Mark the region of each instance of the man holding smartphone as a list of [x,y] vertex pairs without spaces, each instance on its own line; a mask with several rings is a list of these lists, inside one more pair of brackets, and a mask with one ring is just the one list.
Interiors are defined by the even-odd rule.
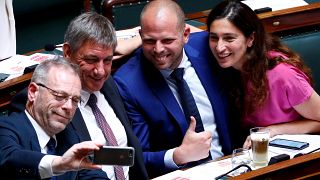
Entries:
[[42,179],[55,176],[54,179],[64,179],[68,180],[77,179],[77,177],[84,177],[88,179],[107,179],[105,172],[98,170],[81,170],[84,169],[98,169],[102,168],[86,159],[87,154],[98,149],[101,145],[90,141],[79,143],[80,139],[76,132],[68,126],[77,108],[78,101],[80,101],[80,95],[81,85],[78,66],[69,63],[61,58],[48,60],[43,62],[36,68],[28,88],[28,99],[24,111],[17,113],[13,113],[9,116],[2,116],[0,119],[0,169],[1,179]]
[[[102,166],[102,168],[107,174],[109,179],[113,180],[126,179],[135,179],[139,180],[148,179],[147,172],[144,165],[141,148],[137,138],[132,131],[131,126],[122,101],[117,88],[111,75],[111,69],[114,52],[117,45],[117,41],[114,28],[107,18],[96,13],[85,13],[80,15],[71,21],[65,34],[65,42],[63,46],[63,52],[64,56],[68,61],[79,65],[81,73],[81,83],[82,87],[81,94],[81,101],[73,119],[71,125],[79,134],[82,141],[92,140],[108,146],[127,147],[129,146],[135,148],[134,165],[129,170],[129,166]],[[11,106],[16,110],[21,111],[21,101],[26,99],[26,94],[20,94],[13,98]]]

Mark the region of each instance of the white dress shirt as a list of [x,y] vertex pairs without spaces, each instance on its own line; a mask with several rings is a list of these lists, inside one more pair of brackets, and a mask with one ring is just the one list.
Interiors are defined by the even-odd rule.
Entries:
[[[100,91],[93,92],[97,98],[97,106],[101,111],[113,132],[116,138],[119,147],[127,147],[127,136],[124,128],[122,124],[107,101],[104,96]],[[107,142],[97,122],[91,109],[87,103],[89,99],[90,95],[88,92],[81,90],[81,101],[79,107],[87,128],[89,132],[90,136],[93,141],[98,142],[104,145],[107,145]],[[111,166],[103,165],[102,170],[106,172],[110,180],[115,180],[114,168]],[[129,166],[123,166],[123,168],[126,179],[129,179],[128,173],[129,173]]]
[[[40,126],[25,109],[25,112],[27,116],[34,128],[36,132],[39,144],[41,149],[41,153],[47,154],[47,148],[46,146],[50,139],[50,137]],[[51,155],[45,155],[41,160],[38,166],[39,170],[40,177],[42,178],[46,178],[51,177],[56,175],[60,175],[64,173],[65,172],[62,172],[58,174],[54,174],[52,170],[52,163],[53,159],[57,156]],[[56,140],[55,136],[52,138],[55,138]]]
[[[183,78],[187,83],[193,96],[199,111],[204,128],[206,131],[210,131],[212,134],[212,139],[210,151],[212,159],[218,158],[223,156],[222,149],[219,140],[219,136],[216,129],[215,119],[211,104],[208,98],[207,94],[198,77],[191,63],[186,55],[183,49],[183,57],[181,62],[178,68],[184,68],[185,72]],[[182,109],[181,103],[178,94],[176,85],[174,81],[170,76],[173,70],[168,69],[166,70],[160,70],[161,73],[164,77],[175,97],[181,108]],[[173,154],[174,148],[166,152],[165,157],[165,165],[170,168],[177,168],[177,166],[173,160]]]

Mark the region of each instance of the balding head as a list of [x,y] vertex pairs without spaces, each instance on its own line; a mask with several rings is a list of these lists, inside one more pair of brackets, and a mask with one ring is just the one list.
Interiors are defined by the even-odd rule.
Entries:
[[176,28],[180,30],[182,33],[185,27],[185,15],[182,9],[181,8],[175,1],[171,0],[156,0],[149,2],[143,9],[140,16],[140,23],[143,30],[143,26],[149,23],[156,23],[160,21],[162,22],[175,21],[176,23]]

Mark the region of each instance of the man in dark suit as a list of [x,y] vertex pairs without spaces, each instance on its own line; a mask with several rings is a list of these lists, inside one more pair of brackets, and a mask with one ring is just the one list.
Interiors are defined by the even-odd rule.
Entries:
[[[213,66],[214,59],[208,48],[207,41],[199,42],[196,38],[204,33],[196,33],[191,36],[189,41],[190,28],[185,25],[183,10],[173,1],[154,0],[147,4],[142,11],[140,18],[141,27],[140,34],[142,41],[142,49],[138,50],[134,56],[116,72],[114,78],[124,101],[129,118],[133,120],[133,128],[141,143],[144,154],[144,160],[150,177],[155,177],[181,167],[201,161],[209,156],[209,160],[231,153],[231,144],[227,114],[226,102],[223,91],[216,77]],[[178,87],[178,83],[172,76],[173,72],[182,68],[184,73],[183,78],[190,90],[200,115],[200,117],[190,119],[190,115],[196,117],[196,114],[188,114],[182,99],[182,94]],[[195,130],[199,125],[204,131]],[[197,41],[194,45],[192,39]]]
[[7,117],[1,117],[0,122],[0,167],[1,177],[7,179],[39,179],[48,178],[53,176],[57,179],[74,179],[82,177],[88,179],[92,178],[107,179],[106,175],[102,170],[98,171],[80,170],[83,169],[97,169],[102,167],[93,164],[85,157],[94,150],[98,150],[100,145],[91,141],[79,143],[80,139],[74,130],[65,127],[71,120],[76,110],[80,98],[81,82],[79,76],[79,67],[69,63],[61,58],[44,61],[36,68],[28,88],[28,98],[25,111],[18,113],[13,113]]
[[[95,13],[85,13],[72,20],[65,34],[65,42],[63,46],[64,57],[71,62],[79,65],[81,73],[80,77],[82,86],[81,97],[81,101],[70,126],[80,134],[81,141],[93,140],[104,145],[111,145],[111,144],[97,121],[94,110],[87,104],[93,96],[97,98],[96,104],[100,110],[105,120],[111,128],[108,132],[112,132],[116,140],[117,145],[122,147],[131,146],[135,148],[135,159],[134,166],[132,167],[124,166],[120,169],[122,177],[116,177],[118,167],[112,166],[102,166],[102,168],[107,174],[110,179],[128,179],[130,174],[130,179],[148,179],[148,175],[144,166],[141,148],[139,143],[131,128],[131,122],[129,122],[121,97],[115,84],[111,76],[111,70],[113,54],[117,45],[117,40],[115,35],[115,31],[112,25],[105,17]],[[21,94],[13,99],[12,106],[19,109],[19,104],[21,104]]]

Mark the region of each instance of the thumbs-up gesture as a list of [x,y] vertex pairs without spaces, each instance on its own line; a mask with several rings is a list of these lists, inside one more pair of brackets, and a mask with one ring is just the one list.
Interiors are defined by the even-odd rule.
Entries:
[[199,160],[208,157],[209,155],[210,148],[212,139],[212,135],[211,133],[207,131],[199,132],[200,133],[195,132],[196,122],[195,118],[191,116],[191,119],[189,127],[180,146],[176,148],[173,154],[173,158],[174,162],[178,165],[186,164],[186,163]]

